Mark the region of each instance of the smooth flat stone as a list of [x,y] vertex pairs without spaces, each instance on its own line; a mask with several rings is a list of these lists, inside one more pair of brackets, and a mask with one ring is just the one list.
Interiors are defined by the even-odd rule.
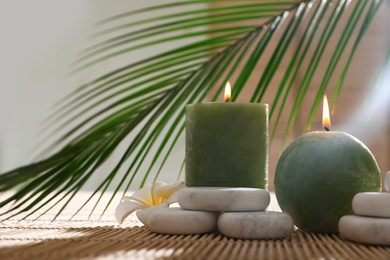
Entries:
[[365,192],[361,193],[357,193],[354,197],[352,201],[352,208],[355,214],[363,216],[382,217],[386,218],[390,218],[390,193],[370,192]]
[[384,181],[384,186],[386,191],[389,192],[390,192],[390,172],[389,170],[385,176]]
[[290,236],[293,230],[293,220],[288,214],[280,212],[228,212],[222,213],[218,219],[218,228],[221,233],[232,238],[251,239],[273,239],[282,238]]
[[169,206],[168,201],[164,201],[163,203],[152,207],[150,207],[136,211],[136,214],[139,220],[146,226],[148,225],[147,223],[149,215],[155,210],[158,209],[164,208],[168,208]]
[[386,218],[382,218],[366,217],[351,215],[347,215],[342,217],[339,222],[338,228],[341,236],[349,240],[361,243],[373,244],[378,245],[390,245],[390,219]]
[[184,209],[193,210],[216,211],[261,211],[266,209],[270,202],[270,196],[268,191],[263,189],[249,188],[235,188],[213,187],[185,187],[178,191],[178,204]]
[[218,213],[214,212],[196,211],[184,210],[178,207],[179,208],[157,208],[151,211],[147,219],[147,223],[149,227],[153,232],[167,234],[197,234],[211,232],[217,229],[217,223]]

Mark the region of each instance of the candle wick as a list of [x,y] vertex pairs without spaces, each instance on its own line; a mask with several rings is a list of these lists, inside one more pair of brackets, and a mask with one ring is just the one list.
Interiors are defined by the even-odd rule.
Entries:
[[327,127],[324,127],[326,131],[330,131],[331,130]]

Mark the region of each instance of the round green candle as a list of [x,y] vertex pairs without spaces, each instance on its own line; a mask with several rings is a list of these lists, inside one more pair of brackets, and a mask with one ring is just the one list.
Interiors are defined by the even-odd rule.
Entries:
[[359,192],[380,191],[381,185],[381,178],[379,168],[373,155],[363,143],[354,137],[344,132],[332,132],[318,131],[308,133],[293,141],[285,150],[281,156],[277,165],[274,182],[276,196],[281,209],[292,217],[296,226],[301,229],[315,232],[338,233],[338,220],[343,216],[353,214],[352,207],[352,200],[355,194]]
[[187,105],[186,110],[186,168],[185,180],[186,186],[193,187],[240,187],[267,188],[268,172],[268,105],[264,104],[250,103],[241,103],[227,102],[225,103],[200,103]]

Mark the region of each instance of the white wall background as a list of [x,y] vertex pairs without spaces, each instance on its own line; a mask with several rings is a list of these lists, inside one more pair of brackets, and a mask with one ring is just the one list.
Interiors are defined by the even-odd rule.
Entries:
[[91,13],[88,9],[88,1],[57,1],[40,0],[36,1],[0,1],[0,30],[1,34],[0,53],[0,117],[1,121],[0,134],[0,167],[1,171],[7,170],[29,161],[29,153],[36,142],[36,136],[39,123],[48,113],[49,107],[60,94],[65,86],[64,75],[65,69],[70,59],[70,45],[75,45],[78,38],[88,30],[88,17]]
[[[91,44],[85,38],[97,31],[93,24],[100,20],[125,11],[137,9],[147,5],[168,2],[159,0],[149,1],[132,0],[128,1],[116,0],[69,0],[65,1],[43,0],[26,1],[16,0],[1,0],[0,5],[0,30],[1,36],[0,49],[0,171],[2,172],[30,162],[33,158],[32,148],[38,143],[39,137],[40,123],[50,113],[52,104],[75,87],[91,79],[92,75],[85,74],[67,79],[65,75],[69,70],[69,65],[74,59],[76,53]],[[108,71],[104,64],[96,69],[94,73],[101,74]],[[166,181],[176,180],[176,172],[168,177]],[[135,55],[134,60],[143,56],[142,52]],[[95,182],[99,182],[102,177],[95,177]],[[111,64],[114,68],[117,64]]]

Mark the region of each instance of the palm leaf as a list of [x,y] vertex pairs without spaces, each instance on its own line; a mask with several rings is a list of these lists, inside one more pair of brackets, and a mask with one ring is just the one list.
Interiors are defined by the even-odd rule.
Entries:
[[[83,186],[121,146],[127,147],[120,158],[84,205],[96,198],[92,213],[115,179],[119,181],[103,213],[121,190],[127,190],[145,165],[140,187],[151,178],[155,181],[162,173],[163,168],[185,128],[185,104],[204,101],[209,96],[213,102],[219,97],[226,81],[234,77],[233,100],[237,99],[246,87],[250,77],[255,77],[257,82],[249,102],[261,102],[269,88],[277,87],[269,115],[276,122],[270,136],[274,136],[280,117],[284,114],[287,97],[291,96],[292,85],[298,82],[297,75],[301,72],[301,79],[289,117],[284,139],[288,137],[296,125],[298,116],[314,75],[321,74],[323,78],[307,119],[307,127],[312,122],[322,96],[329,84],[330,79],[339,76],[339,82],[334,91],[334,101],[338,97],[349,67],[360,42],[383,1],[366,0],[350,2],[346,0],[266,1],[224,1],[228,4],[205,7],[205,3],[224,2],[223,1],[185,1],[151,7],[121,14],[102,21],[98,26],[104,28],[92,37],[96,43],[80,53],[70,74],[81,73],[116,57],[129,55],[133,52],[142,49],[158,48],[161,44],[168,43],[175,47],[168,50],[125,65],[80,86],[73,92],[59,101],[51,116],[45,122],[44,131],[48,137],[57,136],[56,140],[40,154],[38,161],[0,175],[0,193],[16,188],[16,192],[0,202],[0,208],[13,203],[3,214],[9,217],[26,212],[25,218],[39,211],[41,216],[59,202],[63,203],[57,217],[71,201]],[[323,56],[330,40],[336,38],[337,42],[330,58]],[[162,10],[169,14],[147,18],[147,13]],[[342,73],[337,76],[335,67],[344,61]],[[343,27],[343,33],[339,36],[333,32],[336,27]],[[176,11],[179,6],[192,6],[188,11]],[[265,61],[264,71],[259,72],[258,62]],[[133,16],[142,17],[135,22],[125,22]],[[275,74],[284,73],[276,85]],[[325,69],[318,66],[321,60],[328,64]],[[68,125],[74,125],[68,131],[61,132]],[[349,55],[346,61],[341,60],[342,55]],[[292,57],[286,56],[287,51],[293,53]],[[190,43],[179,43],[186,38]],[[284,61],[286,68],[280,66]],[[304,63],[310,61],[309,67]]]

